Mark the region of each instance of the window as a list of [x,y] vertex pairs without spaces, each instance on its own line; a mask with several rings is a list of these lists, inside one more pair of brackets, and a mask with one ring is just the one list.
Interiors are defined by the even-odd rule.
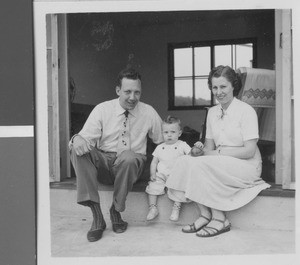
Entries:
[[207,80],[209,72],[214,66],[221,65],[228,65],[235,69],[242,67],[256,67],[256,39],[243,39],[241,40],[234,40],[192,43],[169,44],[169,110],[192,109],[200,109],[211,106],[215,104],[212,94],[207,85]]

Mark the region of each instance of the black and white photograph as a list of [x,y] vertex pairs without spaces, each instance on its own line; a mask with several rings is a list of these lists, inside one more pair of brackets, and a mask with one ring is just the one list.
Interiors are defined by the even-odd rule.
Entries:
[[[297,152],[297,94],[299,62],[299,5],[294,1],[256,1],[242,4],[235,1],[117,1],[33,0],[32,5],[32,60],[30,64],[33,70],[31,94],[24,95],[24,100],[16,109],[26,106],[27,113],[18,114],[16,121],[3,120],[0,126],[0,142],[4,149],[13,146],[9,153],[1,155],[6,175],[32,175],[28,191],[35,216],[29,217],[35,221],[31,235],[36,265],[65,264],[179,264],[185,262],[192,264],[295,264],[299,252],[296,248],[299,240],[298,205],[296,198]],[[10,166],[13,159],[21,161],[12,172]],[[32,100],[33,110],[28,111]],[[3,114],[9,113],[11,106]],[[15,187],[7,180],[11,188]]]

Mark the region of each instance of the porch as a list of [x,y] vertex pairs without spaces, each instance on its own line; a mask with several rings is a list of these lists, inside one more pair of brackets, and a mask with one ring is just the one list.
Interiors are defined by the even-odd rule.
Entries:
[[72,179],[65,182],[51,183],[50,196],[51,224],[51,248],[53,257],[159,257],[180,256],[179,259],[185,256],[222,255],[257,255],[290,254],[295,253],[295,191],[279,189],[275,186],[262,192],[259,196],[243,208],[228,213],[228,217],[232,224],[231,231],[216,237],[204,239],[197,237],[193,234],[185,234],[180,231],[182,226],[193,222],[198,216],[197,206],[191,203],[183,206],[179,221],[174,223],[169,220],[172,204],[166,195],[159,198],[158,205],[160,213],[155,221],[147,222],[145,218],[148,210],[146,194],[142,191],[143,185],[137,185],[133,191],[128,194],[127,207],[122,216],[129,224],[127,232],[120,234],[115,234],[112,230],[109,215],[109,209],[112,199],[112,191],[110,186],[99,186],[100,191],[101,204],[107,227],[103,234],[103,238],[97,242],[89,243],[86,238],[86,234],[90,227],[92,221],[91,214],[89,209],[76,204],[76,184]]

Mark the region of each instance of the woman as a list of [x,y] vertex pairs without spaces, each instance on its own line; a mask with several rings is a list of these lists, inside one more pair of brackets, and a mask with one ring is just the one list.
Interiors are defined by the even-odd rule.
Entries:
[[262,168],[261,156],[257,145],[258,137],[258,124],[256,112],[251,106],[235,98],[241,87],[241,82],[239,77],[233,69],[227,66],[219,66],[211,70],[208,80],[208,85],[219,104],[209,109],[207,120],[206,140],[200,157],[184,156],[179,158],[166,184],[170,199],[180,202],[194,201],[198,204],[200,211],[200,216],[193,224],[183,227],[182,231],[186,233],[195,233],[200,237],[208,237],[215,236],[230,230],[230,223],[224,212],[239,208],[246,204],[256,197],[260,191],[271,186],[260,178]]

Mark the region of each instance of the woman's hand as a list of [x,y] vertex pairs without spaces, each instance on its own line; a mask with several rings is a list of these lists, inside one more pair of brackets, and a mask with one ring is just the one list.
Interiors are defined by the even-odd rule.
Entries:
[[204,155],[204,152],[202,148],[199,148],[195,146],[193,148],[192,146],[191,153],[190,152],[191,156],[196,157],[196,156],[200,156]]
[[205,145],[201,144],[203,143],[199,141],[195,143],[191,150],[191,156],[196,157],[196,156],[200,156],[204,155],[203,146]]
[[201,141],[197,141],[194,145],[196,147],[200,149],[202,149],[204,146],[202,142]]

